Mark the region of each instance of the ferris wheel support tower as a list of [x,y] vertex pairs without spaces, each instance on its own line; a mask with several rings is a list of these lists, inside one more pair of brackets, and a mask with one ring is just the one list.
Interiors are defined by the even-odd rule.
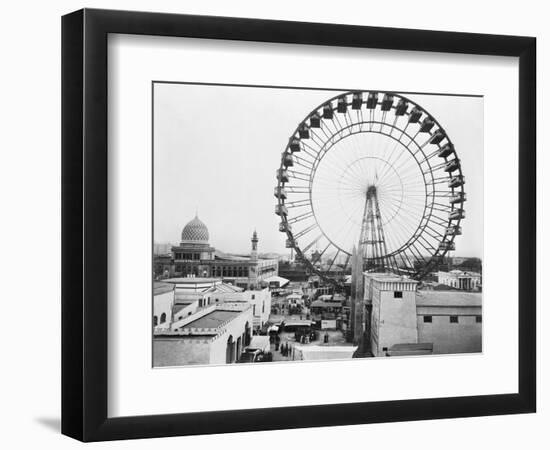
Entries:
[[371,185],[367,188],[365,205],[359,242],[358,244],[359,254],[363,260],[363,269],[371,271],[384,271],[391,266],[386,260],[388,254],[377,195],[377,189],[375,185]]

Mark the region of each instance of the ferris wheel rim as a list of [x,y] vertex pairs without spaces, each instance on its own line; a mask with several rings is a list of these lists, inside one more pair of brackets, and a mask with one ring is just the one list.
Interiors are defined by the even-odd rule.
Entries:
[[[361,95],[361,108],[364,102],[362,95],[372,93],[392,96],[392,104],[389,110],[397,108],[393,104],[393,97],[404,100],[408,106],[412,106],[417,108],[422,112],[421,117],[429,118],[436,126],[436,130],[443,134],[444,137],[452,149],[451,153],[457,162],[458,168],[458,175],[462,181],[464,180],[461,163],[453,143],[446,131],[439,121],[423,107],[416,102],[405,96],[396,92],[375,90],[354,90],[340,93],[322,103],[308,113],[305,117],[298,125],[289,138],[288,143],[282,155],[288,154],[291,143],[295,139],[300,129],[306,128],[307,130],[314,129],[306,123],[315,115],[321,120],[325,120],[322,116],[319,111],[328,105],[334,115],[338,114],[334,102],[343,98],[345,99],[346,107],[352,104],[353,98],[352,96],[352,102],[348,102],[348,97],[357,93]],[[342,248],[333,241],[324,230],[315,213],[311,191],[311,187],[314,179],[314,175],[319,166],[320,162],[324,157],[336,143],[352,135],[367,132],[365,131],[360,131],[342,137],[335,142],[331,143],[329,147],[320,158],[311,174],[309,181],[309,203],[316,225],[324,236],[329,242],[327,248],[332,244],[337,251],[337,255],[341,252],[348,255],[346,266],[349,260],[350,252]],[[435,189],[432,194],[432,200],[430,204],[430,212],[427,220],[423,223],[426,217],[425,213],[428,207],[428,194],[426,197],[423,210],[423,216],[417,228],[408,240],[398,248],[384,256],[390,256],[399,254],[408,248],[420,238],[420,234],[425,231],[434,210],[435,200]],[[290,227],[286,226],[285,229],[286,234],[290,241],[292,247],[303,261],[307,263],[311,270],[321,276],[324,275],[308,259],[302,251]],[[403,146],[413,157],[418,166],[421,168],[420,164],[414,156],[408,146],[413,143],[417,145],[416,138],[420,131],[419,130],[407,145],[394,137],[382,132],[374,131],[371,129],[369,133],[374,132],[392,138]],[[452,203],[449,207],[450,212],[457,210],[463,213],[464,193],[464,182],[458,186],[458,191],[462,200],[456,203]],[[450,250],[446,249],[441,250],[439,245],[429,257],[427,261],[420,255],[424,260],[426,267],[436,259],[445,255]],[[427,188],[428,184],[435,186],[434,176],[434,172],[426,155],[422,152],[425,160],[428,164],[429,170],[431,177],[431,183],[426,182],[426,174],[421,170],[427,194]],[[459,230],[463,217],[459,215],[458,219],[451,219],[449,214],[446,225],[448,229],[452,226]],[[446,233],[441,235],[441,243],[453,244],[457,234],[448,234]],[[409,123],[403,130],[389,123],[383,122],[377,122],[382,126],[390,127],[393,131],[394,128],[404,133]],[[285,214],[281,216],[282,222],[288,225],[288,216]],[[278,188],[284,188],[285,183],[279,179],[277,184]],[[279,197],[278,202],[279,205],[285,205],[285,200]],[[286,170],[282,159],[279,170]],[[450,191],[451,196],[455,194],[455,189],[453,186]],[[352,127],[358,123],[353,123],[346,128]],[[410,115],[411,111],[407,110],[405,114]],[[430,138],[435,134],[429,131]],[[447,178],[452,178],[450,171]],[[370,123],[374,121],[364,121],[364,123]],[[377,102],[374,108],[375,109],[379,106]],[[330,138],[324,144],[330,143]],[[446,156],[445,161],[446,164],[448,160]],[[420,244],[426,249],[426,245]],[[442,148],[438,144],[438,149]],[[438,217],[440,221],[444,219]]]

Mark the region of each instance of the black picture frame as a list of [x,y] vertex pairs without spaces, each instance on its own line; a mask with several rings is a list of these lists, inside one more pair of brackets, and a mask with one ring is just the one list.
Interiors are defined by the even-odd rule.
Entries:
[[[62,433],[83,441],[92,441],[342,425],[536,412],[536,38],[529,37],[463,33],[235,18],[84,9],[62,17]],[[519,364],[518,392],[505,394],[307,406],[109,418],[107,414],[108,385],[107,380],[107,193],[107,37],[109,33],[202,38],[247,41],[490,55],[514,56],[519,58],[519,168],[519,288],[518,296]]]

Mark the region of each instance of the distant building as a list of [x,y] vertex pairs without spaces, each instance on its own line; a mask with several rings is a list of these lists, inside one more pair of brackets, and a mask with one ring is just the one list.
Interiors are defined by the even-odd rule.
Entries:
[[278,274],[286,279],[293,281],[298,281],[303,282],[308,280],[310,273],[306,266],[300,263],[294,262],[285,262],[283,261],[279,263]]
[[328,299],[320,297],[321,298],[312,302],[310,306],[312,320],[318,321],[327,320],[332,320],[341,319],[343,307],[342,301],[333,300],[331,295]]
[[268,278],[264,279],[265,282],[267,282],[270,289],[281,289],[288,285],[289,284],[289,280],[285,278],[278,276],[273,276]]
[[463,290],[480,290],[481,286],[481,273],[457,270],[453,270],[449,272],[438,271],[438,282],[445,285],[458,289]]
[[468,258],[464,257],[451,257],[451,261],[452,265],[456,266],[462,264],[468,260]]
[[156,255],[163,255],[170,254],[171,250],[172,244],[168,243],[154,243],[153,254]]
[[193,220],[186,224],[182,231],[180,244],[171,248],[171,255],[154,255],[154,274],[157,279],[180,277],[220,278],[245,289],[255,289],[265,284],[264,280],[278,275],[278,258],[265,259],[258,256],[258,244],[259,240],[255,230],[252,236],[251,241],[251,255],[238,255],[226,254],[218,251],[209,244],[209,232],[207,227],[196,215]]

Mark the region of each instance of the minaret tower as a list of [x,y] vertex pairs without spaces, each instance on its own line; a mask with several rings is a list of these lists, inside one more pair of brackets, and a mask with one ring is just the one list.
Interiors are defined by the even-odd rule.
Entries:
[[256,230],[254,230],[251,240],[252,246],[251,255],[251,259],[253,260],[257,260],[258,258],[258,251],[257,253],[258,245],[258,241],[259,241]]
[[258,238],[256,230],[254,230],[251,240],[252,245],[250,257],[251,265],[249,275],[249,279],[250,289],[258,289],[258,251],[257,253],[258,245]]

